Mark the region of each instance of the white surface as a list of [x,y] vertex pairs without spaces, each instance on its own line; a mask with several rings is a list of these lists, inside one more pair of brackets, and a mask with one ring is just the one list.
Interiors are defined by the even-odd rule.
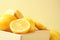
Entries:
[[20,40],[21,39],[21,35],[19,35],[7,32],[3,31],[0,31],[0,40]]
[[0,31],[0,40],[49,40],[50,36],[50,32],[47,30],[43,30],[41,31],[37,31],[33,33],[26,34],[22,35],[15,34],[3,31]]

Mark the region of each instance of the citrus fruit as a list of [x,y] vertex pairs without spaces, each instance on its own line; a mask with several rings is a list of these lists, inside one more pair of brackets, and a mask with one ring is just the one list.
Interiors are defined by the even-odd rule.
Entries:
[[18,19],[18,18],[22,18],[23,16],[19,10],[15,10],[9,9],[11,10],[7,10],[4,14],[10,14],[14,16]]
[[19,10],[15,10],[15,14],[14,15],[17,19],[22,18],[24,17],[20,11]]
[[7,14],[0,17],[0,30],[8,30],[9,29],[9,25],[11,21],[16,19],[14,16]]
[[26,17],[27,18],[23,18],[28,21],[29,21],[30,25],[30,29],[29,32],[33,32],[37,30],[36,29],[34,21],[30,18]]
[[47,30],[47,28],[45,26],[38,22],[34,20],[35,25],[37,29],[42,30]]
[[22,19],[18,19],[14,21],[13,20],[10,24],[10,27],[12,31],[12,32],[17,33],[24,33],[31,32],[35,31],[35,27],[33,22],[31,22],[31,20],[27,18],[20,18]]
[[60,40],[60,34],[55,30],[50,30],[50,40]]
[[28,21],[21,19],[16,19],[18,20],[13,21],[10,23],[10,27],[12,31],[12,32],[17,33],[27,33],[30,28],[30,23]]

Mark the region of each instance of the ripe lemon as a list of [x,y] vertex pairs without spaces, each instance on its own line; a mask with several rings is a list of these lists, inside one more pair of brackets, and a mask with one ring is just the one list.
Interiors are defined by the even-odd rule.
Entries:
[[30,23],[27,21],[22,19],[18,19],[14,21],[13,20],[10,24],[10,27],[12,31],[12,32],[17,33],[27,33],[29,31],[30,27]]
[[34,20],[35,25],[37,29],[42,30],[47,30],[47,28],[45,26],[38,22]]
[[60,40],[60,35],[57,31],[56,33],[56,30],[50,30],[50,36],[51,34],[50,40]]
[[14,16],[18,19],[23,17],[23,16],[19,10],[14,10],[10,9],[8,10],[3,14],[9,14]]
[[30,25],[30,29],[29,32],[33,32],[37,30],[36,29],[34,21],[30,18],[27,17],[22,19],[29,21]]
[[9,25],[11,21],[16,19],[14,16],[7,14],[0,17],[0,30],[9,30]]
[[[17,33],[25,33],[35,31],[35,27],[33,23],[32,21],[31,23],[31,20],[27,18],[20,18],[22,19],[18,19],[14,21],[13,20],[10,24],[10,27],[12,31],[12,32]],[[29,22],[29,20],[30,20],[30,21]]]

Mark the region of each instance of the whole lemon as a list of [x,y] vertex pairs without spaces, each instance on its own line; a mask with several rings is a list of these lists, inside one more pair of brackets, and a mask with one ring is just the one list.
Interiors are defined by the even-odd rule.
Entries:
[[10,22],[16,19],[15,17],[9,14],[6,14],[0,17],[0,30],[9,30],[10,29],[9,26]]

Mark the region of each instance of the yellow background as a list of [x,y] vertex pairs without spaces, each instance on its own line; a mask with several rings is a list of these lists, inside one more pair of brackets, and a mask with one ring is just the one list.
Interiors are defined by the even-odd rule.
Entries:
[[44,25],[48,27],[50,29],[55,29],[60,32],[59,29],[60,31],[60,0],[0,0],[0,13],[4,13],[7,9],[18,9],[22,12],[24,16],[30,17],[40,22]]

